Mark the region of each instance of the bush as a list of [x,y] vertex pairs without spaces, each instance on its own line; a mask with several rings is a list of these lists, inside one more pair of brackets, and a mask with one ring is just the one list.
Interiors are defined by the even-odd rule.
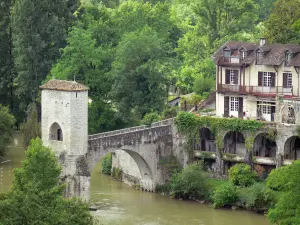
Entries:
[[111,175],[112,163],[112,153],[109,153],[103,158],[102,163],[102,173],[107,175]]
[[274,192],[268,188],[267,187],[264,183],[255,183],[255,184],[245,190],[241,190],[240,194],[240,198],[244,204],[244,207],[249,210],[257,212],[265,212],[274,205],[276,201]]
[[241,186],[245,187],[250,186],[255,183],[257,178],[257,174],[253,171],[251,169],[249,165],[242,163],[235,165],[229,169],[229,179],[234,185]]
[[232,183],[228,183],[220,186],[216,189],[213,195],[213,206],[214,208],[218,208],[226,206],[231,206],[235,205],[238,200],[238,194],[237,189]]
[[119,168],[117,167],[113,167],[112,172],[112,177],[113,177],[118,180],[122,180],[122,175],[123,171]]
[[160,115],[156,112],[151,112],[147,114],[143,117],[143,118],[141,122],[142,124],[146,125],[150,125],[154,122],[157,122],[161,120],[161,119]]
[[180,173],[173,173],[173,174],[170,181],[170,186],[171,192],[176,198],[191,199],[195,198],[196,199],[203,199],[207,200],[208,198],[209,189],[208,182],[208,178],[204,172],[203,169],[203,165],[200,163],[195,163],[189,165],[183,169]]
[[163,112],[162,111],[163,119],[167,119],[172,118],[177,116],[178,111],[178,107],[167,107]]

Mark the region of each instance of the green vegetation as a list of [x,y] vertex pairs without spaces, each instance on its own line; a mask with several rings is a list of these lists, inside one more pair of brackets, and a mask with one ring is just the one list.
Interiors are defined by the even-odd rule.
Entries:
[[202,163],[193,163],[195,164],[191,164],[184,168],[181,172],[177,173],[175,172],[172,176],[170,182],[170,189],[171,195],[175,195],[173,196],[177,198],[190,199],[208,199],[209,186],[208,185],[208,179],[207,174],[204,173]]
[[213,198],[213,204],[214,208],[218,208],[230,206],[230,207],[236,205],[236,203],[238,200],[238,194],[236,186],[235,187],[232,183],[228,183],[220,186],[214,191]]
[[26,122],[22,123],[20,126],[20,128],[22,136],[24,146],[27,147],[30,143],[31,140],[41,136],[41,127],[39,121],[38,123],[37,106],[33,103],[32,103],[28,106],[27,113],[27,118]]
[[272,189],[276,191],[281,191],[282,193],[280,196],[278,201],[274,207],[270,209],[267,216],[271,224],[291,225],[295,225],[299,224],[300,220],[300,204],[299,206],[300,196],[299,192],[300,184],[300,179],[299,175],[300,169],[300,161],[298,160],[291,165],[286,166],[272,171],[267,179],[267,186]]
[[0,134],[1,132],[0,139],[0,157],[1,157],[5,154],[6,146],[10,144],[11,143],[14,132],[14,128],[15,120],[14,116],[10,114],[9,110],[7,107],[0,105]]
[[230,168],[228,172],[229,172],[229,179],[234,185],[238,186],[247,187],[252,185],[256,182],[257,178],[257,174],[253,171],[252,171],[250,166],[246,164],[242,163],[238,163]]
[[151,125],[153,122],[157,122],[161,120],[161,116],[156,112],[149,112],[151,113],[147,113],[143,118],[141,122],[141,124],[147,125]]
[[102,173],[107,175],[111,175],[112,165],[112,153],[107,153],[109,154],[106,154],[104,158],[103,158],[101,163],[102,165]]
[[83,203],[78,198],[64,199],[63,194],[66,186],[59,182],[60,178],[61,168],[54,153],[48,148],[43,146],[41,140],[38,138],[32,141],[26,153],[26,158],[22,163],[22,167],[14,170],[14,177],[13,186],[10,192],[1,196],[0,205],[0,224],[7,224],[21,225],[28,224],[50,224],[73,225],[75,224],[84,225],[92,224],[92,218],[89,212],[87,204]]
[[112,173],[111,176],[116,179],[121,181],[122,179],[122,173],[123,173],[122,169],[121,169],[117,167],[113,167],[112,169]]

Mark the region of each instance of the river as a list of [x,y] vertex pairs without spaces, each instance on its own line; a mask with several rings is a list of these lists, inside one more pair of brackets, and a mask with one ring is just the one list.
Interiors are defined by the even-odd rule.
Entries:
[[[96,212],[92,212],[101,220],[104,225],[185,225],[269,225],[264,216],[244,211],[220,210],[214,210],[211,206],[194,202],[174,200],[166,196],[162,196],[158,194],[138,191],[126,185],[100,173],[101,169],[100,161],[92,172],[91,181],[91,201],[101,208]],[[16,138],[14,142],[9,148],[8,154],[6,155],[5,160],[10,160],[10,162],[0,164],[0,191],[4,192],[9,190],[12,183],[12,169],[20,167],[21,163],[25,156],[24,150]]]

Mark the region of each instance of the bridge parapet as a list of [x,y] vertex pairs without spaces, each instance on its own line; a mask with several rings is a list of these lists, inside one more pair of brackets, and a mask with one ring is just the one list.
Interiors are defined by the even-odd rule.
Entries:
[[170,125],[174,124],[175,118],[170,118],[172,119],[168,119],[157,122],[151,124],[151,126],[144,125],[133,127],[123,129],[114,131],[107,132],[91,135],[89,135],[89,140],[92,140],[106,137],[119,135],[133,132],[145,130],[151,128],[155,128],[157,127]]

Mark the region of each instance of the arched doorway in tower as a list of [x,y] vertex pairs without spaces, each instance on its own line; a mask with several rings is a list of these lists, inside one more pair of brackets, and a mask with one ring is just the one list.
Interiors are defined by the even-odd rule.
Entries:
[[296,160],[300,158],[300,138],[297,136],[293,136],[289,138],[288,138],[285,143],[284,148],[284,159],[292,160]]
[[61,128],[59,124],[55,122],[55,123],[52,124],[49,130],[49,140],[63,141],[63,133]]
[[223,151],[224,153],[235,154],[243,157],[246,156],[246,152],[245,141],[244,135],[240,132],[235,131],[231,131],[227,133],[226,134],[224,138],[224,147]]

